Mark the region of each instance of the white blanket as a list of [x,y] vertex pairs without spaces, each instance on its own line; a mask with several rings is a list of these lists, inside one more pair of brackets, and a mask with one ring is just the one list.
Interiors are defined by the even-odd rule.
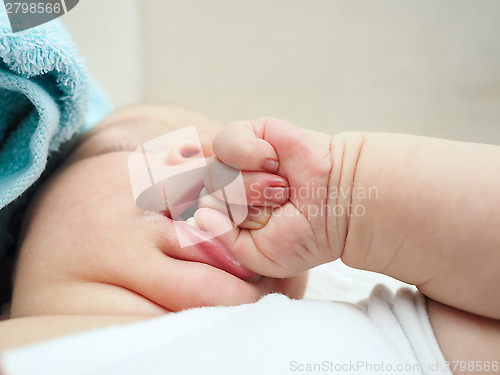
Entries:
[[277,294],[266,296],[257,303],[232,307],[210,307],[198,308],[131,325],[107,328],[54,340],[3,353],[1,361],[6,375],[37,374],[65,375],[92,374],[106,375],[151,374],[301,374],[309,373],[376,374],[388,372],[411,374],[450,374],[431,328],[426,311],[424,296],[406,287],[394,294],[385,287],[378,285],[368,299],[358,303],[305,300],[296,301]]

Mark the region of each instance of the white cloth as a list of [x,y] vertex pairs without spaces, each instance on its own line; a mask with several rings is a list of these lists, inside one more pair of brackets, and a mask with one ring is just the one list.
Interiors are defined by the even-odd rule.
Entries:
[[309,299],[333,301],[345,301],[355,303],[363,299],[368,298],[376,284],[382,284],[395,293],[400,288],[405,287],[417,291],[415,286],[400,281],[383,274],[352,268],[347,266],[339,259],[316,267],[308,271],[308,280],[305,298]]
[[1,360],[5,375],[37,374],[66,375],[100,374],[104,375],[149,374],[303,374],[317,373],[368,374],[394,373],[415,374],[452,374],[444,369],[445,361],[433,333],[426,310],[424,297],[420,293],[407,289],[401,289],[395,295],[382,285],[377,285],[368,299],[356,304],[349,303],[306,300],[292,300],[280,294],[268,295],[256,303],[232,307],[204,307],[171,314],[148,321],[93,331],[41,343],[3,353]]

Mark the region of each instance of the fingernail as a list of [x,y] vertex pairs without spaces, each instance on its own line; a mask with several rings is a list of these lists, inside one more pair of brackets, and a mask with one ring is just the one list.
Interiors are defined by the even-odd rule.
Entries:
[[289,186],[288,181],[288,180],[278,175],[272,175],[268,183],[269,187],[280,187],[285,188]]
[[279,167],[279,162],[276,160],[267,158],[262,162],[261,166],[264,170],[272,173],[276,173],[278,171]]
[[264,189],[264,197],[266,200],[281,204],[286,202],[288,199],[288,190],[287,188],[279,187],[268,187]]
[[263,224],[255,221],[253,221],[248,220],[244,222],[244,229],[253,230],[259,230],[263,228],[264,226]]

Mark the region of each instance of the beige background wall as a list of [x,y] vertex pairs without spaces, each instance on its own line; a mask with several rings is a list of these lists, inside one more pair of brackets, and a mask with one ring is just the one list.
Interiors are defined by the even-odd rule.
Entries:
[[224,122],[267,115],[285,118],[301,126],[332,133],[343,130],[362,130],[401,132],[500,144],[500,2],[491,0],[419,0],[356,0],[346,1],[324,0],[257,0],[247,1],[215,0],[166,1],[160,0],[82,0],[74,10],[61,19],[72,33],[92,73],[105,88],[116,105],[121,106],[144,101],[165,101],[185,105],[206,113]]

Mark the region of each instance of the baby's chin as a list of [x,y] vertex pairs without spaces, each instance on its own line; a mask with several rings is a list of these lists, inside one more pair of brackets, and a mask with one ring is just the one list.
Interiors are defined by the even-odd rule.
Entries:
[[[219,306],[223,306],[227,307],[253,303],[257,302],[268,294],[277,293],[285,295],[292,299],[303,299],[307,285],[308,273],[307,271],[290,278],[280,279],[265,277],[261,277],[258,281],[252,282],[241,280],[231,275],[235,284],[243,283],[247,287],[240,288],[241,292],[236,294],[232,292],[225,293],[223,284],[218,290],[219,294],[218,298],[205,300],[201,304],[199,300],[194,303],[187,301],[180,301],[181,309],[174,306],[179,305],[179,301],[172,303],[173,309],[168,311],[175,312],[193,308]],[[203,293],[203,291],[198,292]]]
[[275,285],[272,291],[274,293],[278,293],[283,294],[293,299],[303,299],[307,287],[308,275],[308,271],[304,271],[298,275],[289,278],[279,279],[272,279]]

